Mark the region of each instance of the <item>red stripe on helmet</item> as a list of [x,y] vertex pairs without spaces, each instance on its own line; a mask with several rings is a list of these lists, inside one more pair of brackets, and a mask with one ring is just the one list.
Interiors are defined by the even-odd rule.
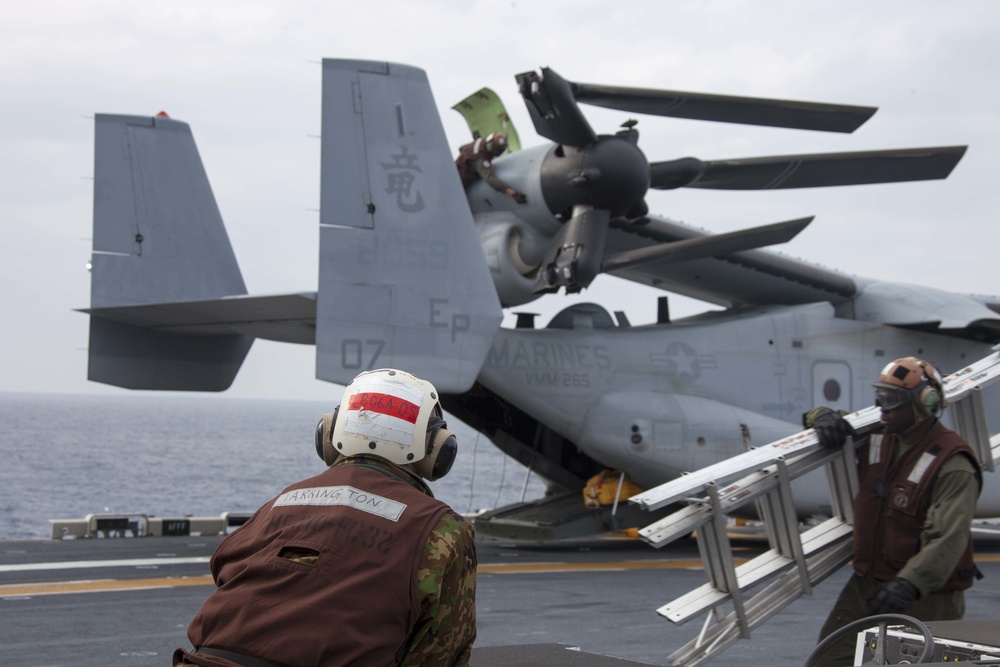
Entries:
[[365,410],[387,415],[415,424],[420,410],[420,406],[397,396],[378,392],[361,392],[352,395],[348,402],[348,410]]

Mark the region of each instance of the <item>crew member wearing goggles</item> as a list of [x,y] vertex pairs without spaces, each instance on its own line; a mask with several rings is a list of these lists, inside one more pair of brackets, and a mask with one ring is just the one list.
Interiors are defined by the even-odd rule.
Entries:
[[[881,409],[881,429],[856,451],[859,488],[854,504],[853,576],[848,580],[819,634],[820,641],[850,622],[876,614],[903,613],[923,621],[961,620],[965,609],[964,593],[980,575],[972,558],[971,523],[983,479],[976,454],[958,434],[942,425],[938,419],[946,405],[941,376],[931,364],[912,356],[898,359],[887,364],[874,384],[876,405]],[[804,425],[814,428],[821,443],[830,448],[842,446],[853,430],[841,414],[821,406],[804,415]],[[853,663],[855,640],[847,636],[828,650],[815,664],[829,667]]]

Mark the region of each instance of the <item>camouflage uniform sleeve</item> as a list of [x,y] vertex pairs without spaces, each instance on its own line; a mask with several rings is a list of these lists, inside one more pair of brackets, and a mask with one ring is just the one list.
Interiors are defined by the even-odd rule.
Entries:
[[431,532],[424,552],[418,576],[418,585],[421,598],[421,615],[413,631],[407,653],[401,664],[407,667],[422,665],[464,666],[469,664],[472,646],[476,636],[475,598],[477,561],[473,528],[464,518],[453,512],[447,512]]
[[910,581],[923,596],[938,590],[944,585],[954,571],[968,542],[979,491],[973,467],[964,456],[954,456],[945,463],[931,491],[931,502],[921,534],[921,549],[904,566],[897,575]]
[[477,160],[474,164],[474,168],[481,178],[485,181],[495,190],[502,193],[508,188],[507,184],[494,174],[492,167],[492,163],[482,160]]

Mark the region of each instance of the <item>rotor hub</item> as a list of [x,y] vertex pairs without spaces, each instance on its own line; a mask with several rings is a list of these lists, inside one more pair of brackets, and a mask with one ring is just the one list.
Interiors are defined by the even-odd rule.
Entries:
[[649,164],[643,153],[633,142],[618,136],[599,136],[596,142],[581,148],[558,146],[545,157],[541,171],[541,184],[545,200],[553,214],[565,213],[574,206],[583,205],[610,211],[612,217],[623,215],[641,202],[649,188],[650,180]]

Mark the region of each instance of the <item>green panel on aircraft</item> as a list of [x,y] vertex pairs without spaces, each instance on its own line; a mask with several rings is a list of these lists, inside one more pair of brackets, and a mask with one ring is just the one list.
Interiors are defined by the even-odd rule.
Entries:
[[517,132],[501,100],[494,91],[485,87],[456,104],[452,108],[460,113],[465,119],[474,137],[485,137],[491,132],[497,131],[505,133],[508,139],[508,152],[513,153],[518,151],[521,147]]

